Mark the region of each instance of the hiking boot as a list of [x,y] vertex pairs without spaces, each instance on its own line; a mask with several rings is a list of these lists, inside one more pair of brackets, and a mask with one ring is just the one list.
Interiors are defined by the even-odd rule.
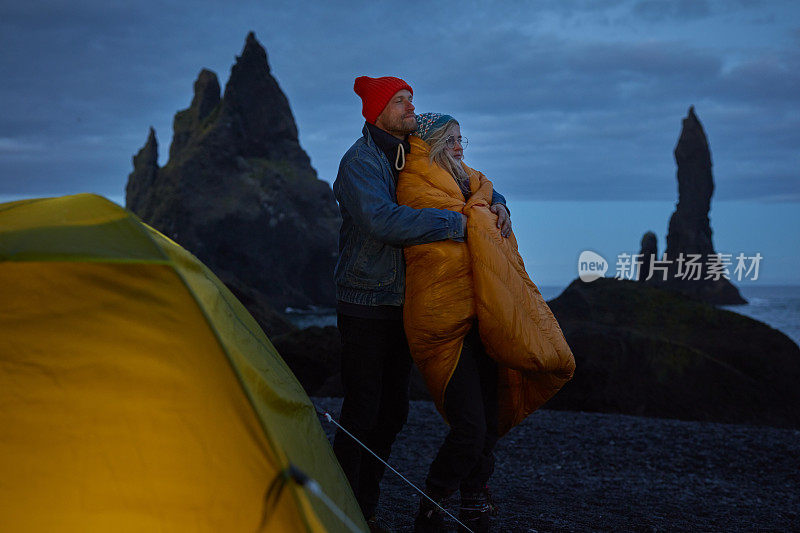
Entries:
[[482,491],[486,496],[489,506],[489,510],[490,516],[495,517],[500,514],[499,507],[493,499],[489,487],[487,483],[483,487]]
[[[461,492],[461,506],[459,512],[459,520],[468,528],[475,533],[487,533],[489,530],[489,524],[490,516],[496,516],[498,512],[497,508],[492,501],[487,486],[484,490],[477,492]],[[463,527],[459,526],[459,531],[466,531]]]
[[[444,533],[448,531],[446,524],[445,513],[427,498],[421,497],[419,510],[414,523],[414,529],[415,533]],[[444,498],[437,499],[437,504],[442,505]]]

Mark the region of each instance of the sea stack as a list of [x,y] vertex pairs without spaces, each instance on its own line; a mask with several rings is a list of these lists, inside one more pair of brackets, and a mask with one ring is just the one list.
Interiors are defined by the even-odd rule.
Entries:
[[126,207],[141,216],[141,214],[145,207],[143,200],[148,196],[148,192],[155,184],[159,173],[158,160],[158,144],[155,131],[151,126],[146,143],[133,158],[133,164],[134,170],[129,176],[128,182],[126,188]]
[[647,231],[643,236],[641,240],[641,245],[639,255],[641,258],[641,266],[638,271],[638,281],[643,282],[648,282],[652,280],[647,279],[653,265],[653,261],[657,259],[657,237],[655,233],[651,231]]
[[[682,131],[674,153],[677,166],[678,193],[679,197],[676,209],[670,220],[667,238],[666,257],[668,273],[664,287],[697,297],[709,303],[721,305],[746,304],[738,290],[729,280],[709,270],[709,264],[714,262],[715,252],[712,240],[712,232],[708,216],[714,187],[711,154],[704,129],[691,105],[687,117],[683,119]],[[680,258],[687,260],[691,255],[698,256],[699,268],[690,272]],[[728,265],[728,276],[732,275],[734,265]]]
[[247,37],[243,51],[234,64],[222,98],[216,74],[203,68],[196,81],[190,107],[175,114],[173,139],[166,165],[158,168],[158,146],[152,128],[145,147],[136,155],[126,190],[126,206],[147,222],[195,254],[227,284],[270,334],[286,331],[288,326],[273,310],[282,311],[286,306],[335,305],[335,293],[332,274],[337,254],[338,209],[330,186],[318,178],[298,140],[297,127],[287,99],[270,72],[266,52],[252,32]]

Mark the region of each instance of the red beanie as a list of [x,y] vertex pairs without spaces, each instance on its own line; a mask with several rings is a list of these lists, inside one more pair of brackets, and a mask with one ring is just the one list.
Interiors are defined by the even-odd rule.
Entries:
[[354,91],[363,100],[362,114],[369,123],[374,124],[377,118],[386,106],[390,99],[399,91],[405,89],[413,94],[413,89],[402,79],[395,77],[385,77],[373,78],[365,76],[360,76],[355,79],[354,86]]

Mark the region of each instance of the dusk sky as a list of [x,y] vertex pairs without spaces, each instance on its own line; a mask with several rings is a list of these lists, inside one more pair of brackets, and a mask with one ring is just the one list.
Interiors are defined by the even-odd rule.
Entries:
[[251,29],[266,49],[272,73],[287,96],[298,124],[301,141],[321,179],[333,182],[340,157],[361,131],[360,101],[351,89],[357,75],[404,77],[414,88],[416,110],[446,112],[458,118],[470,142],[464,160],[492,178],[498,190],[508,196],[520,247],[535,282],[561,285],[576,277],[575,262],[581,250],[594,249],[613,263],[616,253],[637,251],[642,233],[655,230],[663,251],[668,221],[678,195],[673,152],[687,108],[693,104],[710,140],[716,186],[711,215],[717,252],[763,254],[762,282],[800,284],[800,3],[793,1],[613,0],[606,1],[550,0],[531,2],[328,2],[310,5],[300,2],[139,2],[126,6],[100,1],[3,3],[0,7],[0,97],[5,107],[0,119],[0,200],[94,191],[122,203],[132,157],[145,142],[149,126],[155,127],[163,165],[171,139],[172,116],[191,102],[193,81],[203,67],[216,72],[223,87]]

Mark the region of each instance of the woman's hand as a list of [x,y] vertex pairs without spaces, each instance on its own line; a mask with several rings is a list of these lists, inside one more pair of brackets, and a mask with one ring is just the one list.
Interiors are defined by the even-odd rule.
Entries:
[[501,235],[507,238],[511,231],[511,226],[512,226],[508,210],[503,204],[495,203],[490,207],[490,211],[497,215],[497,226],[501,231]]

